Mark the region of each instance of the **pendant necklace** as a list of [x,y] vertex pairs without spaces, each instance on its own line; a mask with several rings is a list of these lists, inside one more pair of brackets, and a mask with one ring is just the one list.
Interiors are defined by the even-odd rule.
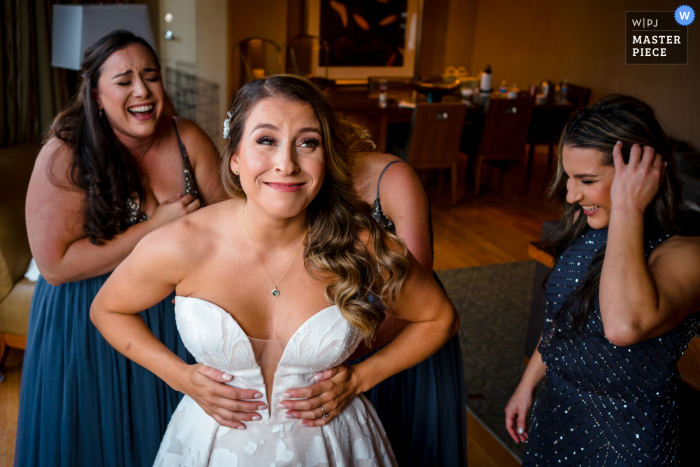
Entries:
[[243,210],[244,224],[249,238],[259,260],[269,280],[273,284],[274,288],[271,293],[275,297],[279,296],[280,292],[278,288],[279,283],[283,280],[294,261],[308,233],[308,229],[306,232],[292,260],[279,281],[275,284],[268,272],[259,254],[251,236],[248,228],[246,219],[245,210],[247,205],[245,205]]

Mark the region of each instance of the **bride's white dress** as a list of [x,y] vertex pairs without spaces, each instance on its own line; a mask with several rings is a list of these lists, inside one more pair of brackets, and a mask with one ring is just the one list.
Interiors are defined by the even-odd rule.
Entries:
[[[297,420],[284,418],[286,409],[277,408],[286,390],[314,385],[313,374],[341,364],[353,353],[361,339],[360,334],[340,313],[336,306],[327,307],[307,320],[280,349],[270,397],[267,393],[261,365],[265,366],[264,361],[277,361],[274,357],[265,359],[232,316],[220,307],[202,299],[190,297],[176,297],[175,310],[178,329],[184,343],[198,362],[233,375],[232,386],[259,391],[265,395],[260,401],[270,401],[270,408],[258,411],[261,421],[246,422],[246,430],[237,430],[221,426],[201,409],[191,398],[185,396],[172,416],[157,456],[154,466],[214,466],[218,467],[253,466],[395,466],[396,462],[388,440],[374,408],[363,395],[353,398],[336,417],[323,427],[305,427]],[[267,354],[274,355],[274,344],[271,349]]]

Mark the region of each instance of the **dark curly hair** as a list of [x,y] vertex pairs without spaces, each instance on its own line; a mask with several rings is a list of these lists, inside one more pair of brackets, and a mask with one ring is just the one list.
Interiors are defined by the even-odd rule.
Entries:
[[139,44],[149,51],[160,69],[155,51],[144,39],[124,30],[116,30],[102,37],[86,49],[81,66],[81,79],[78,90],[67,107],[55,119],[48,133],[47,140],[55,136],[67,145],[74,153],[70,171],[72,183],[86,194],[83,229],[92,244],[100,245],[126,230],[128,214],[126,204],[132,193],[137,192],[139,200],[143,200],[143,189],[136,165],[124,146],[119,142],[107,118],[101,118],[98,114],[98,107],[93,97],[93,92],[97,87],[102,65],[114,53],[132,44]]

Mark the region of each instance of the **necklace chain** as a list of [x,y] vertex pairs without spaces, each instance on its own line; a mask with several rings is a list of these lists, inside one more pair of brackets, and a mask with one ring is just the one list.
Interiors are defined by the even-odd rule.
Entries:
[[274,287],[272,295],[276,297],[280,295],[280,292],[278,288],[279,283],[281,283],[284,278],[289,270],[300,250],[308,233],[308,230],[306,231],[304,236],[291,261],[284,273],[278,282],[276,283],[273,281],[262,260],[256,247],[248,228],[247,223],[246,216],[245,212],[247,204],[246,203],[243,210],[244,224],[249,238],[259,260],[268,278]]

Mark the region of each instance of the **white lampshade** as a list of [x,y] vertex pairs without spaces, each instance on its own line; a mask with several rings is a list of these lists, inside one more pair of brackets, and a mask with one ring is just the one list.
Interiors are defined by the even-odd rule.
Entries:
[[143,38],[155,49],[155,45],[147,6],[131,4],[99,5],[62,5],[54,4],[53,9],[52,66],[74,70],[79,70],[85,49],[101,37],[117,29],[123,29]]

